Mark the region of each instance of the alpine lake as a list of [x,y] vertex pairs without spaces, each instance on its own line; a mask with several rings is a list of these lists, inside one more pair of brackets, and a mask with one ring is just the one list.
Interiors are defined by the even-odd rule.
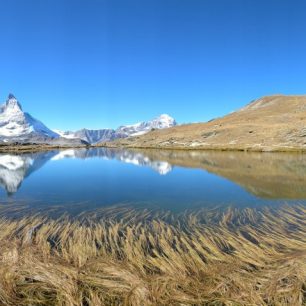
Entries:
[[[62,296],[63,285],[56,286],[46,277],[37,277],[42,271],[31,272],[37,269],[25,259],[18,266],[27,276],[16,288],[16,302],[26,301],[34,305],[41,303],[69,305],[301,305],[305,302],[306,252],[306,155],[298,153],[269,153],[186,150],[154,150],[94,148],[82,149],[53,150],[20,154],[0,153],[0,225],[2,229],[0,240],[5,251],[9,247],[4,244],[6,240],[14,241],[19,258],[30,258],[41,263],[41,267],[48,261],[48,267],[60,280],[64,272],[67,283],[75,284],[75,271],[83,271],[77,283],[77,295],[70,287],[65,288],[67,296]],[[19,289],[24,296],[18,301]],[[60,302],[68,299],[73,302],[65,304]]]

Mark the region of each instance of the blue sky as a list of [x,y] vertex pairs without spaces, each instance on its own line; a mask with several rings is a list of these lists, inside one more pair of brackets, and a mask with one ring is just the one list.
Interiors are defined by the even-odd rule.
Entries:
[[176,118],[178,122],[205,121],[232,111],[260,96],[279,93],[290,94],[306,94],[306,1],[300,0],[101,0],[0,0],[0,98],[4,101],[9,92],[13,92],[26,110],[52,128],[68,129],[112,127],[149,119],[161,113],[168,113]]

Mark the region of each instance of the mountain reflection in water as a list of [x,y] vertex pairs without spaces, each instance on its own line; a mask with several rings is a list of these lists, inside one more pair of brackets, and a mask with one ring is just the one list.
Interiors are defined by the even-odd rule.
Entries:
[[276,153],[219,152],[215,151],[191,151],[169,150],[133,150],[98,148],[92,149],[83,149],[55,150],[43,152],[16,154],[0,154],[0,185],[6,192],[9,195],[16,193],[24,180],[36,171],[42,168],[50,160],[56,162],[63,159],[89,159],[96,158],[104,160],[116,160],[122,162],[144,167],[148,167],[164,176],[169,174],[175,167],[201,169],[207,172],[227,179],[240,186],[250,194],[252,194],[259,198],[268,199],[275,199],[306,200],[306,155],[300,154]]
[[21,185],[22,181],[32,173],[40,168],[53,157],[58,153],[51,151],[49,152],[43,152],[27,154],[16,155],[10,154],[0,154],[0,186],[5,189],[8,195],[14,194],[18,189]]
[[172,166],[166,161],[153,160],[141,153],[122,150],[117,150],[102,148],[96,149],[78,149],[56,150],[40,152],[19,154],[20,155],[12,154],[0,154],[0,186],[5,189],[8,195],[16,193],[22,182],[25,179],[32,173],[40,169],[44,164],[50,160],[55,161],[67,158],[87,159],[91,158],[114,159],[127,163],[130,163],[139,166],[148,166],[161,175],[165,175],[172,170]]
[[156,159],[163,160],[169,163],[173,166],[178,166],[192,168],[198,168],[223,177],[239,185],[251,193],[260,198],[277,199],[306,199],[306,154],[292,153],[264,153],[256,152],[196,151],[164,150],[146,150],[145,153],[150,159]]

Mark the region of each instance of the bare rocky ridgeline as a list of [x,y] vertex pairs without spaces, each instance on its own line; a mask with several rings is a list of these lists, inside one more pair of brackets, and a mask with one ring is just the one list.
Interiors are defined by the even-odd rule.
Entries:
[[153,131],[145,135],[137,137],[129,138],[107,143],[104,145],[111,146],[118,146],[148,148],[166,148],[189,149],[213,149],[236,150],[271,151],[275,151],[306,150],[306,95],[300,96],[296,96],[275,95],[261,98],[252,102],[245,107],[224,117],[211,120],[209,122],[184,125],[178,126],[163,130]]

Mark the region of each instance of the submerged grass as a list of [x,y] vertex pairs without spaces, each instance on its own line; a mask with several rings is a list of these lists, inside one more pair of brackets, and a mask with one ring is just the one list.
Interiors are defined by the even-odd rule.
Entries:
[[185,212],[179,215],[121,207],[98,210],[89,214],[84,214],[73,220],[64,217],[55,220],[39,215],[24,217],[16,219],[0,217],[0,276],[0,305],[171,305],[306,305],[306,207],[297,205],[278,208],[247,209],[203,209]]

